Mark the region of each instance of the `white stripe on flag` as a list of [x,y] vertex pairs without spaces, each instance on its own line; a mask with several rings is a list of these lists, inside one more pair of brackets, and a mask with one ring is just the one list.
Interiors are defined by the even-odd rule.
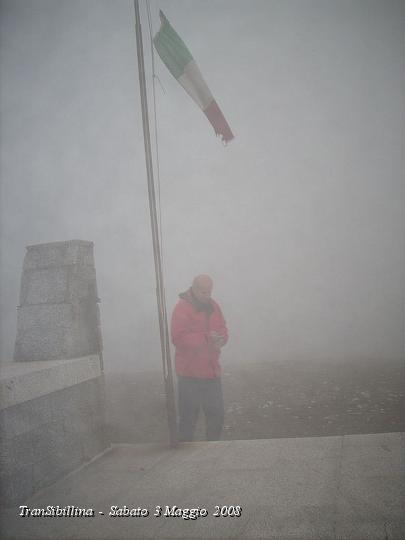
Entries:
[[182,85],[185,90],[201,109],[205,110],[214,99],[212,94],[204,80],[199,69],[194,60],[193,60],[187,64],[182,75],[178,78],[178,82]]

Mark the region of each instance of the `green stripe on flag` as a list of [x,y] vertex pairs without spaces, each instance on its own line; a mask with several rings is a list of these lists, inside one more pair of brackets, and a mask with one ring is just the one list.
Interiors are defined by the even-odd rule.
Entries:
[[182,40],[170,24],[162,12],[160,12],[162,23],[161,27],[156,35],[153,39],[154,44],[159,55],[164,63],[175,78],[178,79],[183,73],[186,66],[193,58],[190,52]]

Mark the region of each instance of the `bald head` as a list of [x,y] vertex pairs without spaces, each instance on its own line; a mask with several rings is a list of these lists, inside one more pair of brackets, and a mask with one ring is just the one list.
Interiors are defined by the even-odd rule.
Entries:
[[213,287],[213,282],[209,275],[202,274],[195,277],[192,284],[192,290],[194,295],[200,302],[205,303],[209,303]]

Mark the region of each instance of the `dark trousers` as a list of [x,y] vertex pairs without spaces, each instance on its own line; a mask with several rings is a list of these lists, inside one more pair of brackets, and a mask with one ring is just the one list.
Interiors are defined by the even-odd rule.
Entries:
[[178,394],[179,416],[179,441],[192,441],[195,427],[199,412],[201,406],[205,415],[206,423],[206,436],[207,440],[218,440],[220,439],[224,418],[224,411],[221,378],[208,379],[192,378],[178,376]]

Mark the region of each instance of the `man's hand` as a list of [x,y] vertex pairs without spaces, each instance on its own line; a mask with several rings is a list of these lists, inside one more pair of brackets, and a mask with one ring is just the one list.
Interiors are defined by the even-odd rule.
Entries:
[[221,348],[225,343],[225,339],[222,335],[215,331],[211,331],[209,334],[210,337],[214,346],[217,350],[220,350]]

